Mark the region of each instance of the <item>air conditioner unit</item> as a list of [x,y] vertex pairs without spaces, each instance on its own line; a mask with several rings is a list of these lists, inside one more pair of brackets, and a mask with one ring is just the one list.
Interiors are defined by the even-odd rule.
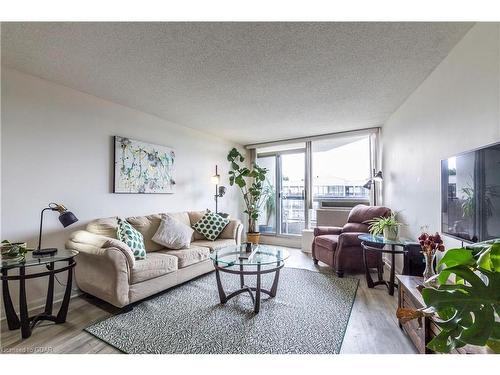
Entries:
[[369,205],[369,201],[368,200],[358,199],[325,199],[319,201],[319,206],[321,209],[336,208],[349,208],[349,209],[359,204],[362,204]]
[[361,200],[345,199],[332,199],[328,200],[321,200],[319,203],[319,207],[316,211],[316,218],[318,226],[343,226],[347,221],[348,216],[352,208],[356,205],[360,204],[364,204],[369,205],[368,201]]

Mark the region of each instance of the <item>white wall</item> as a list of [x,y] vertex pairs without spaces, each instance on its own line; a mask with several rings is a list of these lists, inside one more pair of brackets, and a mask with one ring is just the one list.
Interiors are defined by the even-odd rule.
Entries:
[[[415,238],[419,235],[420,227],[427,224],[430,231],[440,231],[440,160],[461,152],[491,143],[500,141],[500,121],[499,68],[500,29],[499,24],[483,24],[475,25],[455,47],[443,61],[389,119],[382,128],[384,185],[384,204],[395,210],[401,210],[400,217],[408,226],[402,229],[404,235]],[[458,241],[448,238],[444,241],[448,248],[459,245]]]
[[[215,186],[209,182],[217,164],[228,193],[220,200],[219,210],[241,219],[241,196],[235,187],[229,187],[227,179],[228,164],[226,158],[227,152],[235,145],[197,131],[165,121],[157,117],[122,106],[37,78],[4,68],[2,72],[2,137],[1,141],[2,183],[1,239],[16,241],[27,241],[30,246],[36,245],[40,210],[50,202],[60,202],[67,206],[81,221],[63,230],[55,213],[47,212],[44,221],[44,247],[54,246],[62,248],[70,233],[83,227],[89,221],[97,217],[138,215],[172,211],[214,209],[213,197]],[[172,147],[176,150],[176,193],[171,195],[159,194],[144,195],[132,194],[112,194],[113,172],[113,135],[120,135]],[[27,286],[32,306],[38,304],[45,295],[45,282],[33,281]]]

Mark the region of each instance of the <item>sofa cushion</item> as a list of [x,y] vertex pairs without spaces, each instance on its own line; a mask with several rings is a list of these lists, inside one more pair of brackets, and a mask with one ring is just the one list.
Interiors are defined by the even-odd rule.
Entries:
[[231,246],[236,246],[236,241],[233,239],[222,239],[220,238],[214,241],[204,240],[197,240],[193,242],[192,241],[192,245],[198,246],[207,247],[212,251],[217,250],[224,247]]
[[189,227],[191,227],[192,226],[188,212],[184,212],[186,211],[182,212],[169,212],[165,214],[167,214],[171,217],[183,223]]
[[129,223],[125,219],[117,218],[118,225],[117,234],[119,240],[125,243],[133,252],[135,259],[143,259],[146,257],[146,253],[142,234],[137,230]]
[[[191,227],[203,217],[207,211],[208,210],[203,210],[205,211],[192,211],[188,212],[188,214],[190,221],[190,225]],[[196,231],[194,231],[192,241],[197,240],[205,240],[205,237],[201,234]]]
[[87,231],[95,234],[104,236],[112,238],[117,238],[117,217],[110,217],[108,218],[102,218],[94,220],[88,223],[86,227]]
[[134,284],[158,277],[177,270],[178,268],[178,259],[177,257],[159,252],[149,253],[146,259],[136,261],[135,266],[131,269],[130,284]]
[[172,255],[178,258],[178,269],[183,268],[188,266],[208,259],[210,255],[210,250],[208,247],[194,246],[193,243],[189,249],[171,250],[167,250],[159,252],[165,254]]
[[232,219],[234,220],[229,220],[229,222],[222,232],[220,234],[218,238],[221,239],[235,239],[237,236],[238,227],[242,224],[239,220],[236,220]]
[[153,215],[142,216],[128,217],[127,220],[129,223],[143,235],[145,247],[147,251],[156,251],[160,250],[165,247],[152,241],[152,238],[158,229],[161,219],[161,214],[151,214]]
[[194,231],[191,227],[175,219],[166,213],[162,218],[158,230],[152,238],[152,241],[170,249],[176,249],[189,248],[190,246],[192,236]]
[[315,237],[314,241],[317,246],[320,246],[331,251],[335,251],[337,247],[339,238],[339,235],[323,235]]
[[215,241],[219,235],[227,225],[230,219],[224,218],[216,213],[209,211],[207,211],[205,215],[197,222],[193,226],[194,229],[201,234],[208,240]]

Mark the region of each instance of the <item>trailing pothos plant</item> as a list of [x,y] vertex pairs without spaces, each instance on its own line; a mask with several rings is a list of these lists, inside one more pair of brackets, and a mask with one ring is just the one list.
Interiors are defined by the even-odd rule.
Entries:
[[264,183],[268,169],[259,167],[256,163],[252,163],[251,169],[239,164],[245,161],[244,157],[236,148],[232,148],[228,154],[226,159],[230,162],[231,168],[229,172],[229,182],[232,187],[235,183],[239,187],[242,193],[246,208],[244,212],[248,215],[248,232],[257,232],[256,227],[256,223],[258,219],[262,205],[266,202],[267,197],[270,193],[266,188]]
[[424,287],[421,291],[426,306],[420,310],[398,309],[397,315],[402,323],[415,319],[421,319],[426,316],[432,317],[437,325],[441,328],[441,332],[428,343],[427,347],[436,352],[448,353],[455,348],[463,347],[467,344],[479,346],[488,346],[496,353],[500,353],[500,239],[483,242],[462,248],[451,249],[446,252],[438,264],[438,274],[434,277],[435,287]]

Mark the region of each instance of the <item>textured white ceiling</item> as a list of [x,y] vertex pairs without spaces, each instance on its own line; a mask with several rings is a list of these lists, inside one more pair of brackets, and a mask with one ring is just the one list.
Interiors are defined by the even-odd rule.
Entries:
[[31,74],[194,128],[244,144],[325,133],[381,125],[429,74],[471,27],[471,23],[2,23],[2,65]]

